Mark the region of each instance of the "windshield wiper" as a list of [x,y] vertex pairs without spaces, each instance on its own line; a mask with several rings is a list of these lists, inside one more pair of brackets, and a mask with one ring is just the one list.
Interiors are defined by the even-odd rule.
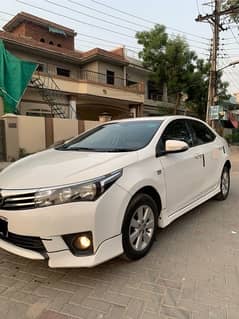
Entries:
[[63,145],[63,146],[56,148],[57,150],[70,151],[85,151],[102,152],[126,152],[135,151],[135,149],[121,148],[108,148],[104,149],[98,148],[78,147],[68,147]]
[[135,151],[135,149],[130,148],[132,149],[126,148],[111,148],[103,150],[105,152],[126,152]]
[[63,146],[55,149],[57,149],[57,150],[72,151],[99,151],[99,150],[94,148],[80,147],[73,147]]

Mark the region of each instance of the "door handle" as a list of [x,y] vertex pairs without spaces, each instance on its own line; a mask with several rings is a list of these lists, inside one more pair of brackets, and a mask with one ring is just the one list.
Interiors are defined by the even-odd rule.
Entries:
[[203,156],[203,154],[197,154],[193,157],[196,159],[201,159]]
[[197,154],[193,157],[196,159],[202,159],[203,161],[203,167],[205,167],[205,158],[204,154]]

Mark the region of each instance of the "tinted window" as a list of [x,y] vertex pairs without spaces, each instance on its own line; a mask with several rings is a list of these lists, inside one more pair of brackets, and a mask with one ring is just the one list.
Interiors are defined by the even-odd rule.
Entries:
[[190,120],[189,122],[192,129],[193,138],[193,142],[194,146],[203,144],[211,142],[215,139],[215,134],[206,126],[202,123],[198,121],[196,121]]
[[186,142],[190,146],[192,146],[192,139],[189,131],[186,125],[185,120],[175,120],[168,125],[163,134],[161,140],[162,138],[163,145],[164,147],[166,139],[167,140],[178,140]]
[[98,127],[78,137],[70,142],[57,149],[66,150],[88,150],[102,152],[116,152],[133,151],[145,147],[151,140],[161,125],[162,121],[156,120],[144,121],[120,122],[105,124]]

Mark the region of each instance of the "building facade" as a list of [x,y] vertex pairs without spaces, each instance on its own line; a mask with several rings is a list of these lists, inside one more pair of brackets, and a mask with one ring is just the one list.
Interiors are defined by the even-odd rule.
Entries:
[[149,94],[149,71],[145,69],[139,61],[128,57],[124,48],[120,48],[110,51],[97,48],[84,52],[75,49],[75,38],[76,34],[73,30],[27,13],[21,12],[15,16],[5,25],[0,33],[0,37],[4,42],[6,49],[19,58],[38,63],[38,67],[22,98],[18,108],[19,114],[26,115],[50,117],[74,118],[82,120],[98,120],[100,116],[108,116],[113,119],[117,119],[132,116],[154,115],[158,114],[158,98]]

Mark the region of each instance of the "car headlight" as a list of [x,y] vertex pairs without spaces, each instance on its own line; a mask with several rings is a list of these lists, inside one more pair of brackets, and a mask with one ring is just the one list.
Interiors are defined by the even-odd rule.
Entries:
[[75,201],[94,201],[110,187],[122,174],[122,169],[109,174],[89,181],[76,184],[62,186],[62,187],[51,188],[41,189],[35,193],[35,206],[38,207],[46,207],[46,206],[62,204]]

